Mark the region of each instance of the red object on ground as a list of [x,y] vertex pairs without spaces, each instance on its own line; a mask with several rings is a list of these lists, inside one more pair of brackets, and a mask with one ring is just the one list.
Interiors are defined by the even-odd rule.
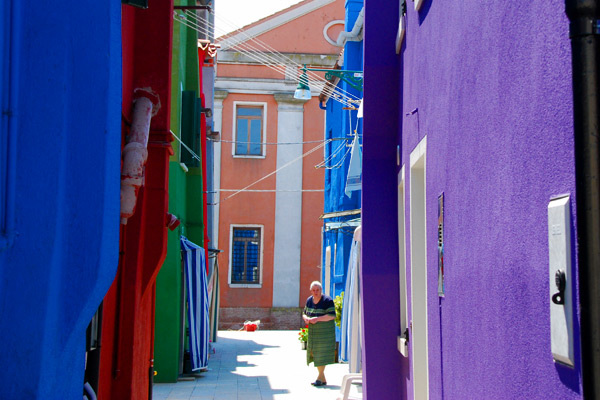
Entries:
[[250,332],[255,331],[257,328],[257,324],[253,323],[246,322],[245,321],[243,330]]

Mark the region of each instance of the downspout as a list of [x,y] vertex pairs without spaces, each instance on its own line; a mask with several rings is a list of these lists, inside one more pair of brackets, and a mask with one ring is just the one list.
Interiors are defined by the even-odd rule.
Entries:
[[570,21],[570,33],[572,56],[575,159],[578,251],[580,318],[583,393],[585,398],[593,399],[600,398],[600,146],[599,92],[598,77],[599,60],[600,6],[597,0],[565,0],[566,13]]
[[344,47],[347,41],[353,41],[357,42],[362,41],[363,37],[364,10],[364,6],[360,12],[356,20],[352,30],[350,32],[344,31],[340,32],[336,44],[339,47]]
[[[151,118],[157,113],[160,106],[160,102],[157,95],[148,88],[135,90],[136,96],[133,106],[131,129],[125,146],[123,150],[123,164],[121,176],[121,224],[126,225],[128,219],[134,214],[139,190],[144,183],[144,178],[145,166],[148,156],[148,152],[147,148],[151,121]],[[153,97],[156,104],[149,98]]]

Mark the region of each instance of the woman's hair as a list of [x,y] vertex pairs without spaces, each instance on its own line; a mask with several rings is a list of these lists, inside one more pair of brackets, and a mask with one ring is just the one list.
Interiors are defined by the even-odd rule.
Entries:
[[310,285],[310,289],[311,289],[315,286],[317,286],[322,289],[322,286],[320,282],[318,281],[313,281]]

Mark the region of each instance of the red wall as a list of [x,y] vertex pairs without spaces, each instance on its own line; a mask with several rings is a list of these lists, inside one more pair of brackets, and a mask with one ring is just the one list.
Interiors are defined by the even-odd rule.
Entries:
[[149,9],[143,10],[127,6],[122,6],[123,76],[123,138],[127,134],[135,88],[149,88],[159,97],[160,107],[151,122],[144,186],[139,191],[135,214],[128,220],[127,225],[121,225],[121,255],[116,279],[104,300],[99,385],[99,397],[103,399],[148,399],[153,353],[155,277],[166,255],[166,233],[165,219],[168,208],[168,159],[172,151],[170,143],[171,135],[169,130],[172,23],[173,1],[150,0]]

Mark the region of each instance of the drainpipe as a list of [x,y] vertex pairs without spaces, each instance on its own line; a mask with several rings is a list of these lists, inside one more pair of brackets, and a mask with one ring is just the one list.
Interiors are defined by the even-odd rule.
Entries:
[[352,30],[350,32],[344,31],[340,32],[337,41],[336,45],[339,47],[344,47],[347,41],[353,41],[357,42],[363,40],[363,34],[364,12],[364,6],[360,12],[354,25]]
[[[160,103],[157,96],[149,89],[136,89],[135,93],[138,97],[134,100],[132,121],[130,133],[127,139],[127,143],[123,150],[123,164],[121,178],[121,224],[126,225],[128,219],[134,214],[139,190],[144,183],[145,164],[148,156],[148,152],[147,147],[150,129],[151,119],[158,111],[160,107]],[[155,100],[156,104],[151,99]]]
[[598,74],[600,50],[600,5],[597,0],[565,0],[566,13],[570,21],[570,34],[572,55],[575,161],[576,182],[579,284],[580,290],[582,375],[584,398],[595,399],[600,397],[600,148],[599,89]]

